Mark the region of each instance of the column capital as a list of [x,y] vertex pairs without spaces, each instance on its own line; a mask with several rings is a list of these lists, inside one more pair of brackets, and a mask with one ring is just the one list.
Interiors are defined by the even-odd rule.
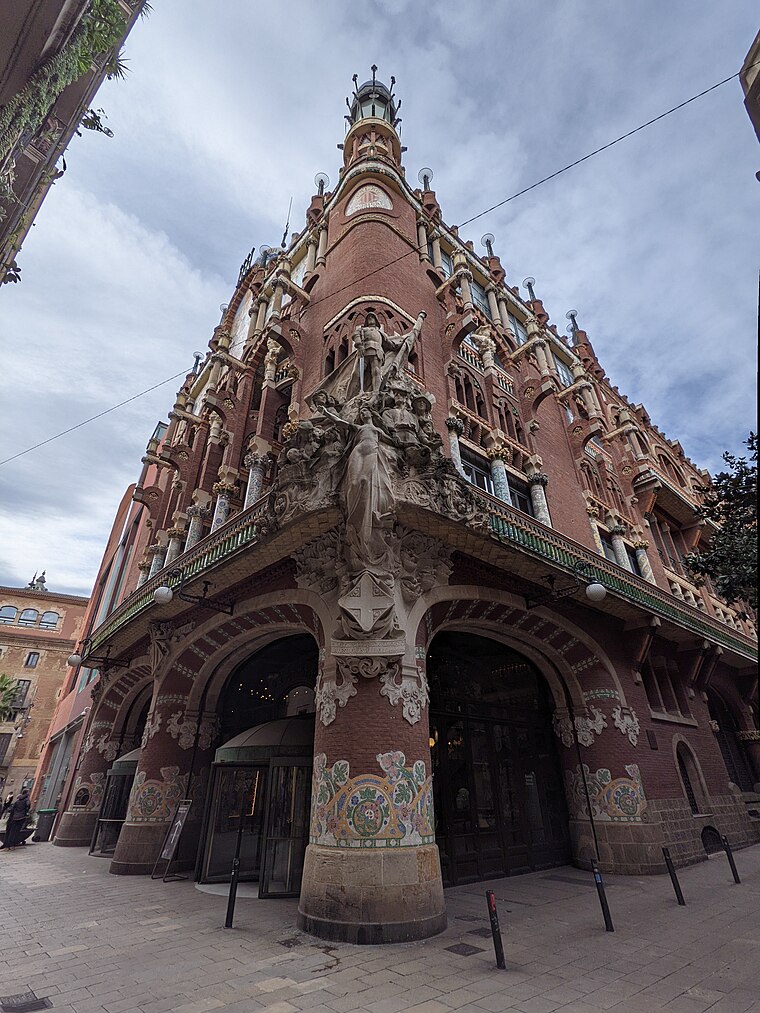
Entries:
[[549,476],[542,472],[536,472],[528,478],[528,484],[532,486],[539,486],[546,487],[549,480]]
[[231,497],[235,492],[236,488],[234,484],[225,482],[218,482],[213,485],[212,490],[213,493],[218,496],[222,496]]
[[644,539],[639,539],[633,543],[633,547],[638,550],[646,550],[649,546],[649,542]]
[[497,444],[485,450],[485,455],[490,462],[497,460],[506,461],[511,461],[512,457],[512,451],[510,447],[505,444]]
[[445,421],[446,426],[449,431],[455,433],[459,436],[464,432],[464,424],[462,420],[453,416],[448,416]]
[[150,569],[151,565],[150,561],[144,559],[139,564],[138,562],[137,568],[139,571],[147,573]]
[[623,537],[626,533],[626,529],[624,525],[620,524],[615,524],[610,530],[611,535],[616,536]]
[[263,466],[268,455],[251,451],[246,453],[243,459],[244,466],[250,469],[256,467]]

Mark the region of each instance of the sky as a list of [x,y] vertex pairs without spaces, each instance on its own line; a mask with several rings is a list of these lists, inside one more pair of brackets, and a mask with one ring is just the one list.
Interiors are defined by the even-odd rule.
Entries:
[[[738,70],[758,29],[754,3],[644,0],[627,6],[580,0],[517,2],[382,0],[202,3],[198,0],[155,0],[150,16],[138,22],[124,48],[130,71],[125,81],[105,83],[95,99],[115,137],[84,131],[66,153],[67,171],[51,190],[21,251],[22,283],[0,287],[0,398],[4,459],[191,367],[195,350],[204,352],[250,247],[280,244],[290,198],[294,198],[291,231],[301,231],[317,171],[337,181],[345,108],[354,72],[364,81],[373,62],[382,81],[396,76],[407,176],[415,186],[419,168],[429,165],[445,222],[457,224]],[[724,449],[737,453],[756,422],[759,149],[737,80],[461,230],[479,252],[482,233],[491,232],[511,286],[532,274],[536,292],[561,332],[572,307],[610,377],[699,466],[719,471]],[[22,586],[44,568],[51,591],[89,594],[119,500],[138,474],[147,440],[174,400],[182,376],[89,425],[0,467],[0,585]]]

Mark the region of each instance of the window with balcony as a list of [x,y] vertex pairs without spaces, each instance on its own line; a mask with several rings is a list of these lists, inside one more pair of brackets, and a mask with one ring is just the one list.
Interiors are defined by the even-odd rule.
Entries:
[[491,477],[490,469],[487,462],[462,449],[461,455],[463,470],[468,481],[489,494],[493,495],[493,485]]
[[35,609],[24,609],[18,619],[18,625],[23,626],[32,626],[36,625],[40,613]]
[[516,341],[518,345],[522,345],[526,343],[528,339],[528,335],[524,325],[513,314],[508,313],[510,324],[514,332]]
[[564,388],[570,386],[574,381],[574,379],[570,367],[565,362],[555,355],[555,364],[557,373]]
[[15,694],[11,706],[14,709],[20,709],[25,707],[29,690],[31,686],[31,680],[17,680]]
[[15,622],[18,611],[14,606],[3,606],[0,610],[0,624],[10,624]]
[[488,319],[491,319],[491,314],[485,289],[481,284],[473,280],[471,287],[472,297],[474,305],[486,315]]
[[48,611],[43,613],[40,622],[40,629],[52,630],[57,628],[61,616],[56,611]]
[[519,479],[510,472],[507,473],[508,484],[513,505],[522,512],[535,517],[533,505],[528,484]]

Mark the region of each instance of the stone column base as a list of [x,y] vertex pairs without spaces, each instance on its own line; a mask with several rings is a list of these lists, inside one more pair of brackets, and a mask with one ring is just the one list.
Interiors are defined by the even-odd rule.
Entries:
[[53,845],[65,847],[89,847],[91,843],[98,816],[97,810],[76,812],[66,811],[60,817],[53,841]]
[[110,874],[123,875],[145,875],[151,873],[168,828],[168,823],[127,823],[123,825],[109,870]]
[[306,851],[298,918],[299,927],[322,938],[359,944],[397,943],[425,938],[443,931],[447,923],[438,849],[436,845],[388,848],[339,848],[310,845]]

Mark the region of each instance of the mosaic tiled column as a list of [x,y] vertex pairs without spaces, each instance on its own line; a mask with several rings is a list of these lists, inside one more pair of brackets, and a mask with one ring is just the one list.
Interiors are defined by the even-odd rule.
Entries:
[[[80,751],[79,766],[70,797],[66,800],[67,808],[61,816],[55,832],[54,845],[67,847],[82,847],[90,845],[104,791],[106,775],[113,762],[121,752],[119,738],[114,734],[115,708],[109,702],[105,701],[94,707],[92,720],[88,724]],[[96,683],[94,694],[100,689]]]
[[616,562],[622,567],[630,571],[632,570],[631,564],[627,553],[624,538],[626,528],[621,525],[614,525],[610,531],[612,547],[615,554]]
[[187,792],[195,729],[187,727],[185,720],[186,696],[181,692],[174,692],[162,686],[158,696],[154,698],[145,728],[141,750],[126,819],[121,831],[110,869],[114,874],[145,874],[151,871],[177,803]]
[[458,473],[464,477],[464,471],[461,458],[459,443],[459,436],[464,432],[464,425],[462,420],[453,416],[448,416],[445,423],[449,433],[449,442],[451,459]]
[[634,543],[634,549],[637,562],[642,577],[650,583],[656,583],[647,552],[649,543],[645,540],[640,540]]
[[255,503],[260,497],[262,492],[266,458],[266,456],[251,452],[244,457],[244,464],[249,470],[244,505],[244,509],[247,509]]
[[185,547],[185,552],[199,541],[202,535],[204,519],[207,514],[207,508],[194,504],[187,509],[187,513],[189,518],[189,523]]
[[504,459],[504,455],[509,452],[505,448],[497,447],[489,450],[488,455],[490,462],[491,475],[495,496],[511,506],[512,502]]
[[220,482],[214,485],[212,491],[216,497],[216,501],[211,526],[211,534],[225,523],[229,515],[231,496],[234,494],[235,488],[233,484]]
[[147,581],[149,575],[151,564],[148,560],[143,560],[138,565],[138,575],[137,586],[138,588]]
[[166,532],[169,539],[165,560],[165,566],[170,564],[181,554],[184,532],[184,527],[176,526],[171,528]]
[[548,476],[541,472],[535,472],[528,480],[530,494],[535,516],[537,520],[546,525],[551,527],[551,520],[546,495],[546,487],[548,483]]
[[445,928],[446,919],[438,851],[435,840],[429,742],[428,695],[424,669],[404,665],[401,657],[338,655],[325,657],[318,676],[310,844],[306,853],[299,912],[299,926],[321,937],[361,943],[399,942],[427,937]]
[[148,575],[148,580],[156,574],[162,569],[165,563],[165,559],[167,550],[167,546],[159,543],[155,543],[148,548],[147,553],[151,558],[151,563]]

